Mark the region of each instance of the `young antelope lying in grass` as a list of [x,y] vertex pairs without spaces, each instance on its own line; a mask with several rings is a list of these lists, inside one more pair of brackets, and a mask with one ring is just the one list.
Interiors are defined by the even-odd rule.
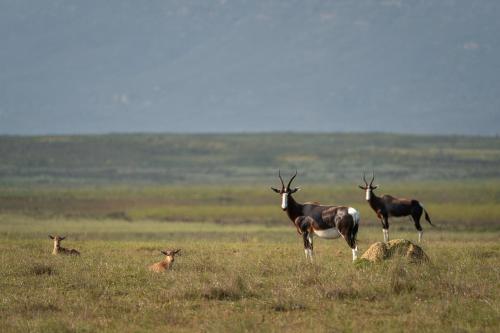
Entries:
[[66,237],[61,236],[57,235],[55,236],[49,235],[49,238],[53,240],[54,242],[54,246],[52,254],[55,255],[59,254],[72,255],[80,255],[80,252],[74,249],[68,249],[60,246],[61,242],[61,241],[65,239]]
[[180,249],[176,249],[174,250],[169,250],[161,251],[161,253],[165,255],[165,259],[162,261],[153,264],[149,266],[149,270],[155,272],[163,272],[168,270],[171,268],[174,261],[174,257],[179,251],[180,253]]

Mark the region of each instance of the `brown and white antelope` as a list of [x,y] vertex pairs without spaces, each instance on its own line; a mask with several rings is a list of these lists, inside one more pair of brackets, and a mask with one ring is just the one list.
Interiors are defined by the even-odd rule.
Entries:
[[166,250],[160,251],[161,253],[165,255],[165,259],[161,261],[153,264],[149,266],[149,270],[153,272],[164,272],[168,270],[172,267],[174,260],[175,255],[180,252],[180,249],[177,249],[173,250]]
[[57,235],[55,236],[49,235],[49,238],[53,240],[54,242],[54,246],[52,254],[55,255],[61,254],[70,255],[80,255],[80,252],[75,249],[68,249],[61,246],[61,241],[62,241],[67,238],[66,237]]
[[421,242],[423,233],[423,230],[420,224],[420,219],[423,213],[425,213],[425,218],[429,224],[433,225],[427,212],[419,201],[414,199],[396,198],[390,195],[384,195],[380,197],[376,196],[373,191],[378,188],[378,185],[373,185],[374,177],[374,172],[370,183],[366,182],[365,174],[363,174],[363,180],[366,185],[358,185],[361,189],[365,190],[365,197],[370,206],[376,213],[382,224],[384,238],[384,242],[389,242],[389,217],[396,217],[411,216],[418,232],[418,241]]
[[306,203],[302,204],[295,201],[291,195],[301,189],[297,187],[291,189],[290,185],[297,175],[297,170],[285,187],[285,185],[279,171],[278,175],[281,182],[281,189],[270,187],[273,191],[281,195],[281,207],[287,214],[289,218],[294,224],[299,234],[303,236],[304,247],[306,258],[313,259],[313,235],[327,239],[335,239],[342,236],[352,250],[353,261],[357,258],[357,251],[356,236],[358,231],[360,220],[360,216],[358,211],[352,207],[340,206],[332,206],[322,205],[315,203]]

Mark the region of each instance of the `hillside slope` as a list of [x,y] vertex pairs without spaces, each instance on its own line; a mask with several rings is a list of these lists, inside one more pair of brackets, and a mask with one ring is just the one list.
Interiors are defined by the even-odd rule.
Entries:
[[500,132],[500,71],[499,60],[500,2],[494,0],[476,1],[461,0],[431,1],[380,0],[352,1],[231,1],[159,0],[140,2],[129,0],[47,1],[0,1],[0,73],[0,133],[30,134],[51,133],[91,133],[141,131],[198,132],[271,131],[373,131],[427,133],[496,134]]
[[201,135],[147,134],[84,136],[0,137],[0,184],[65,183],[87,184],[102,183],[143,183],[162,184],[185,183],[203,184],[254,183],[275,184],[279,167],[286,176],[298,168],[301,181],[325,184],[356,183],[360,181],[362,172],[375,170],[378,179],[383,182],[419,180],[456,180],[465,181],[500,178],[500,138],[444,136],[422,136],[383,134],[263,134]]

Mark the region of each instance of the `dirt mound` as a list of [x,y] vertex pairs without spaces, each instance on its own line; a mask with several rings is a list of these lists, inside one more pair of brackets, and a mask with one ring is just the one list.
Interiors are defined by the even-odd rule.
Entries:
[[379,242],[372,244],[368,250],[361,256],[361,259],[365,259],[374,262],[390,259],[394,257],[403,257],[407,259],[412,262],[425,262],[429,260],[428,256],[425,253],[422,248],[405,239],[397,239],[389,241],[388,243]]

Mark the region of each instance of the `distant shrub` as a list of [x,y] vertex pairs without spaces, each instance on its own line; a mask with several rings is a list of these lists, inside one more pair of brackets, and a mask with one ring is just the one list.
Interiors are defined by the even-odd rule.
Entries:
[[119,220],[132,221],[132,218],[126,213],[122,211],[115,211],[117,212],[113,212],[106,214],[106,216],[107,218]]

